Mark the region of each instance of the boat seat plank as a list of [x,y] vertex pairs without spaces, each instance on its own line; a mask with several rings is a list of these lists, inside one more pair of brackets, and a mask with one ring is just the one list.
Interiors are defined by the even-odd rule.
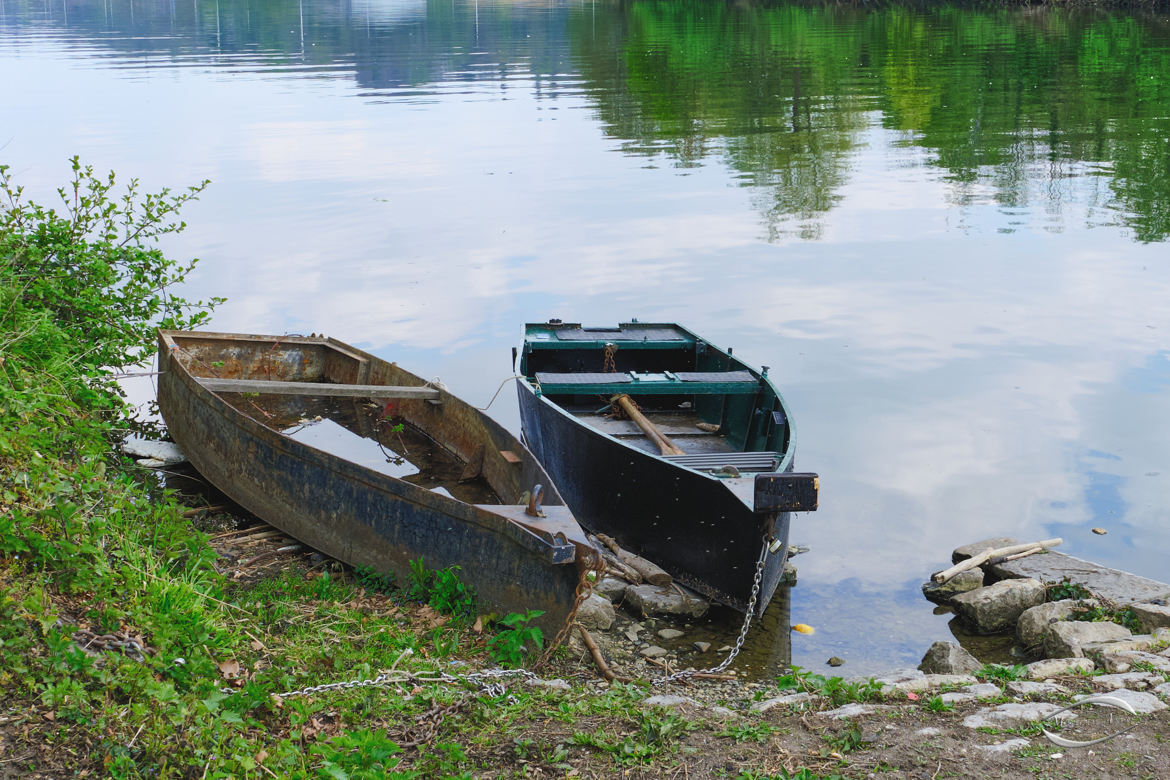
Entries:
[[674,372],[674,376],[684,382],[731,382],[756,384],[757,380],[750,371],[726,371],[722,372]]
[[563,384],[567,385],[580,384],[598,384],[629,383],[634,380],[626,373],[561,373],[538,372],[535,377],[540,384]]
[[676,464],[700,471],[714,471],[726,466],[731,466],[741,471],[764,472],[776,470],[780,458],[776,452],[717,452],[711,453],[663,456],[664,459]]
[[682,395],[719,395],[756,393],[759,380],[747,371],[713,372],[667,372],[657,373],[577,373],[537,372],[535,377],[542,394],[602,394],[627,393],[633,395],[677,394]]
[[230,379],[211,377],[195,377],[200,385],[213,392],[255,393],[264,394],[340,397],[415,399],[433,401],[441,400],[439,389],[424,386],[413,386],[359,385],[261,380]]

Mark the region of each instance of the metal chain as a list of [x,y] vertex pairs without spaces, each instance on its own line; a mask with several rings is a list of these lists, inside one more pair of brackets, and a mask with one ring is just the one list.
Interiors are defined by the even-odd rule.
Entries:
[[618,345],[614,343],[607,343],[604,348],[603,359],[603,366],[602,371],[606,373],[611,373],[616,372],[615,356],[618,349]]
[[[530,682],[539,680],[538,676],[525,669],[508,669],[496,668],[464,675],[454,675],[443,672],[438,672],[431,675],[417,674],[404,671],[382,673],[372,678],[358,678],[352,680],[321,684],[274,694],[278,698],[286,698],[298,696],[309,696],[324,692],[336,690],[347,690],[369,687],[383,687],[398,683],[424,683],[469,684],[481,692],[493,697],[503,695],[507,690],[503,682],[485,682],[489,680],[511,677],[520,677]],[[225,688],[225,692],[236,692],[232,689]]]
[[716,674],[722,672],[730,665],[740,652],[744,643],[753,619],[755,607],[761,590],[763,571],[768,551],[768,538],[765,536],[755,571],[752,590],[748,603],[744,621],[736,642],[726,658],[716,666],[699,670],[692,669],[679,671],[665,676],[650,683],[655,686],[667,684],[683,680],[698,674]]
[[[592,572],[595,579],[600,579],[604,570],[603,559],[597,551],[590,550],[591,558],[588,565],[581,573],[575,592],[575,603],[563,624],[534,667],[538,669],[542,667],[550,660],[553,653],[564,641],[573,628],[578,610],[584,602],[592,594],[593,582],[589,576]],[[578,548],[579,554],[582,548]]]

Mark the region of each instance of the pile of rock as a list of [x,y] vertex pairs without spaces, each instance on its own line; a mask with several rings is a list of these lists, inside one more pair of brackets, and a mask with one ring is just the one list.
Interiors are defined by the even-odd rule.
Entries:
[[[1003,576],[1004,570],[985,571],[981,566],[963,572],[942,584],[930,582],[922,586],[927,599],[952,608],[965,628],[976,635],[1014,632],[1025,655],[1035,658],[1067,659],[1087,657],[1114,668],[1124,665],[1124,654],[1143,653],[1170,641],[1170,608],[1163,599],[1155,597],[1144,603],[1126,598],[1125,609],[1131,621],[1136,621],[1142,632],[1137,634],[1115,622],[1091,622],[1081,618],[1087,613],[1101,613],[1118,609],[1112,598],[1125,591],[1114,590],[1095,598],[1089,587],[1079,586],[1074,589],[1091,594],[1085,598],[1069,598],[1049,602],[1047,585],[1038,578],[1019,576],[1019,569],[1008,570],[1009,577],[987,584],[988,576]],[[957,563],[989,548],[1006,546],[1015,540],[992,539],[955,549],[952,559]],[[1070,561],[1067,570],[1085,571],[1085,561],[1047,552],[1044,556],[1057,556],[1055,566],[1062,560]],[[1108,572],[1111,583],[1124,583],[1125,574],[1096,567],[1096,573]],[[1157,591],[1157,582],[1149,592],[1150,581],[1135,577],[1143,588],[1142,597]],[[1035,570],[1054,571],[1054,562],[1032,565]],[[935,665],[929,652],[923,664]]]

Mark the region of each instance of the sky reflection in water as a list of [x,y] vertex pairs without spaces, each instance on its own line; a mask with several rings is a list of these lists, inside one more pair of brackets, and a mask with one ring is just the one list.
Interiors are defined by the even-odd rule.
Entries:
[[[1157,24],[1125,15],[939,10],[822,11],[783,6],[725,8],[701,3],[366,3],[349,6],[268,2],[176,5],[112,0],[46,6],[7,0],[0,14],[0,82],[5,85],[0,158],[38,196],[65,181],[69,154],[155,187],[214,181],[184,216],[192,227],[167,250],[204,259],[187,294],[229,297],[212,323],[221,330],[330,333],[444,382],[472,403],[484,404],[503,379],[523,321],[554,317],[605,325],[630,318],[679,321],[772,372],[792,406],[799,431],[798,466],[822,473],[822,510],[796,519],[793,538],[814,550],[797,559],[802,582],[792,595],[792,620],[819,627],[815,637],[794,636],[794,662],[815,669],[835,653],[857,672],[916,662],[930,641],[950,633],[916,588],[961,543],[1004,534],[1029,540],[1064,535],[1068,552],[1157,578],[1167,578],[1170,271],[1164,239],[1170,221],[1167,137],[1169,37]],[[1076,44],[1103,36],[1115,50],[1107,64]],[[514,430],[519,420],[509,391],[491,409]],[[947,30],[983,31],[952,45]]]

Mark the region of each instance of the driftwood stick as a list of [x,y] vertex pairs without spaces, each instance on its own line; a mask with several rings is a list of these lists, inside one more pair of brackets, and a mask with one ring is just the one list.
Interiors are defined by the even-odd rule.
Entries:
[[1014,554],[991,559],[987,563],[991,565],[1020,559],[1042,551],[1046,549],[1038,545],[1022,552]]
[[293,544],[260,554],[238,564],[238,568],[254,565],[263,560],[274,558],[286,553],[299,551],[303,549],[300,544]]
[[612,550],[622,563],[638,572],[647,582],[659,586],[669,586],[673,581],[671,575],[652,562],[648,560],[621,548],[614,539],[604,534],[598,534],[597,538],[604,544]]
[[222,532],[209,537],[212,539],[223,539],[234,536],[247,535],[267,529],[273,528],[264,522],[244,528],[239,528],[229,531]]
[[609,570],[632,584],[641,584],[643,580],[642,576],[635,570],[624,563],[616,556],[607,550],[602,550],[602,556]]
[[1062,538],[1055,538],[1042,541],[1020,544],[999,548],[989,548],[983,552],[942,571],[932,574],[932,581],[942,584],[961,572],[977,567],[994,558],[1012,555],[1036,548],[1047,549],[1062,544]]
[[605,660],[599,647],[588,631],[583,625],[577,624],[579,630],[583,640],[591,655],[599,671],[607,681],[612,682],[615,680],[625,683],[629,682],[629,678],[619,677],[614,673]]

